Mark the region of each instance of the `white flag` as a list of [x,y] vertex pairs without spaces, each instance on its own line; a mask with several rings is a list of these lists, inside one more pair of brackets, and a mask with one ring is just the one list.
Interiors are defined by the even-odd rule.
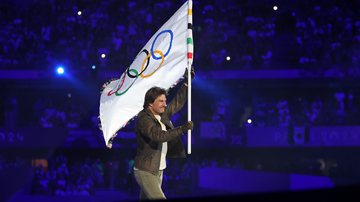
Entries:
[[143,108],[145,93],[152,87],[157,86],[166,89],[171,88],[183,75],[188,64],[188,54],[192,57],[192,53],[188,53],[187,43],[193,40],[188,38],[188,16],[190,12],[188,8],[188,1],[151,37],[151,38],[136,57],[130,67],[121,75],[120,79],[112,81],[106,86],[101,95],[100,102],[100,120],[104,138],[107,146],[111,147],[109,140],[115,137],[117,132],[126,125],[128,121],[138,114]]

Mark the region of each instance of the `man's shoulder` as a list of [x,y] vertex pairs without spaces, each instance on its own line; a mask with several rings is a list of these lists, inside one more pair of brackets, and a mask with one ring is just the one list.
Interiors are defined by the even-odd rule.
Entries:
[[151,118],[151,116],[149,112],[145,109],[144,109],[138,113],[137,117],[138,119]]
[[148,115],[148,112],[144,109],[140,111],[137,116],[140,117],[141,116]]
[[143,110],[139,112],[137,116],[136,123],[136,128],[143,127],[145,127],[154,122],[156,122],[155,117],[151,116],[149,112],[147,110]]

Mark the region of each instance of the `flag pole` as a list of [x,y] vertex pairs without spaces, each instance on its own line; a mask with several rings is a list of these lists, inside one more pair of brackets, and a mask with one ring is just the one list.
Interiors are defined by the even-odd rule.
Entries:
[[[191,71],[193,60],[193,53],[194,49],[192,31],[192,0],[188,0],[188,20],[187,39],[187,46],[188,52],[187,50],[188,66],[188,77],[187,75],[188,81],[187,80],[188,85],[188,121],[192,121],[191,112]],[[187,152],[189,154],[191,154],[191,130],[188,130]]]

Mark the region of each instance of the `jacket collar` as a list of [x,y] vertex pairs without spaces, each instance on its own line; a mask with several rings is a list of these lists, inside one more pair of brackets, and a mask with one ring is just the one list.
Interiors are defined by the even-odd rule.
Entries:
[[146,113],[155,120],[157,121],[156,117],[154,115],[151,111],[151,110],[147,108],[145,109],[144,110],[145,114]]
[[[161,116],[161,122],[165,125],[170,128],[174,128],[173,127],[170,120],[165,116],[163,118],[163,114],[159,116]],[[159,122],[158,121],[152,112],[147,108],[148,109],[144,109],[139,113],[144,114],[146,114],[152,118],[155,122]]]
[[[151,109],[150,111],[147,107],[147,109],[144,109],[143,111],[150,116],[153,120],[158,121],[158,120],[151,111]],[[167,121],[164,121],[163,116],[163,114],[160,115],[161,119],[161,122],[166,125],[169,125],[165,122]]]

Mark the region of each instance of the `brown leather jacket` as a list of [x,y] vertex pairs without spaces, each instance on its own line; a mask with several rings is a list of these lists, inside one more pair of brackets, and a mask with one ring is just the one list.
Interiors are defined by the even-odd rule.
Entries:
[[180,127],[174,128],[173,124],[171,123],[170,118],[183,107],[187,98],[187,87],[183,85],[179,90],[176,95],[167,107],[165,111],[161,116],[161,121],[166,127],[167,131],[162,131],[161,125],[149,109],[143,109],[138,115],[136,126],[137,150],[135,161],[135,167],[141,170],[150,172],[154,174],[159,171],[162,146],[162,142],[168,142],[168,148],[167,157],[178,158],[183,158],[186,156],[184,147],[181,138],[181,136],[183,133]]

